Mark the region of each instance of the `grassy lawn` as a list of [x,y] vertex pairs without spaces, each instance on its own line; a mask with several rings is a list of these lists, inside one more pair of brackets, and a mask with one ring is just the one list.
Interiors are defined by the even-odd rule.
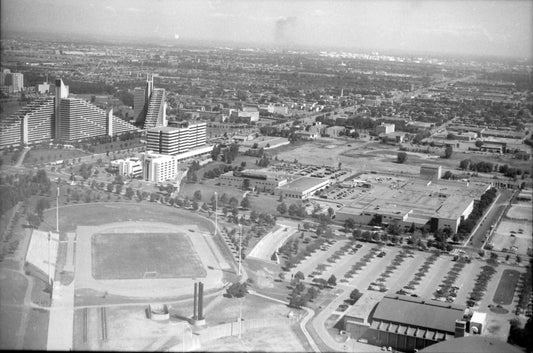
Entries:
[[0,296],[2,305],[8,304],[21,305],[24,303],[24,298],[26,291],[28,283],[27,279],[21,274],[10,271],[0,271],[0,277],[2,284],[0,287]]
[[505,269],[503,273],[493,298],[493,303],[504,305],[508,305],[512,303],[516,286],[519,279],[520,273],[515,270]]
[[24,164],[33,163],[46,163],[59,160],[64,160],[81,157],[89,155],[89,154],[76,149],[65,149],[43,148],[35,148],[27,152],[24,159]]
[[155,278],[206,277],[206,272],[189,238],[185,234],[151,233],[136,233],[132,234],[118,233],[111,234],[94,234],[92,240],[93,278],[98,279],[142,279],[149,270],[157,272]]
[[49,312],[38,308],[33,308],[30,312],[28,320],[28,324],[24,338],[23,350],[46,350],[47,346],[47,341],[49,317]]
[[15,349],[18,341],[18,337],[17,335],[23,311],[23,307],[17,307],[1,305],[0,308],[0,349],[5,350]]

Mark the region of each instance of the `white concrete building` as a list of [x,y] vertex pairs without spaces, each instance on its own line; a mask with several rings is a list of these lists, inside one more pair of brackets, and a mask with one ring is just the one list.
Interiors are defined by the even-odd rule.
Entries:
[[143,179],[147,181],[158,182],[163,182],[169,180],[175,179],[178,173],[178,161],[177,157],[173,156],[157,154],[150,151],[145,152],[147,153],[143,153],[141,158],[143,171],[142,170]]

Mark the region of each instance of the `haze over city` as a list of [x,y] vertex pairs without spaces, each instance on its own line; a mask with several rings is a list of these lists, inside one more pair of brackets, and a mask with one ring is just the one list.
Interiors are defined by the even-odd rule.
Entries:
[[166,42],[215,41],[223,43],[246,43],[290,48],[299,46],[353,48],[378,51],[433,52],[448,54],[492,55],[531,58],[533,50],[533,1],[527,1],[329,1],[249,1],[233,0],[169,1],[119,0],[107,1],[29,0],[2,0],[2,30],[82,35],[96,37],[120,36],[140,39],[159,39]]

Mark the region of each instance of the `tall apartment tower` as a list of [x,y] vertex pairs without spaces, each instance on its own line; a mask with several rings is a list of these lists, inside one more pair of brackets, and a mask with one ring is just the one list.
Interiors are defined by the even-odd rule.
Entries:
[[23,90],[24,88],[24,77],[22,73],[12,73],[11,76],[11,85],[13,88],[13,92],[19,92]]
[[64,85],[63,81],[60,79],[56,79],[55,84],[55,122],[54,126],[55,130],[55,136],[54,134],[55,139],[62,139],[61,132],[61,126],[63,125],[61,111],[60,113],[61,107],[61,100],[67,98],[69,94],[69,90],[68,86]]
[[159,88],[154,88],[153,80],[153,76],[148,75],[145,88],[141,88],[139,87],[134,89],[134,115],[135,123],[145,129],[161,126],[166,126],[166,94],[165,89]]

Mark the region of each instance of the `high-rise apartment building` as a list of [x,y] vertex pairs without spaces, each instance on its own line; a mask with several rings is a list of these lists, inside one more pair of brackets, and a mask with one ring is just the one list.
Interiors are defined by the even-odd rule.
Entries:
[[68,86],[64,85],[62,80],[56,80],[55,87],[55,97],[47,97],[36,100],[13,115],[0,122],[0,148],[13,145],[30,144],[53,139],[65,141],[73,141],[92,137],[108,135],[113,136],[129,131],[137,131],[134,126],[113,115],[111,110],[107,112],[82,99],[74,98],[69,98]]
[[147,131],[147,149],[155,151],[162,154],[175,155],[184,153],[196,148],[201,147],[206,145],[206,132],[207,124],[203,122],[204,123],[190,124],[186,127],[156,127]]
[[22,73],[11,73],[11,84],[13,92],[21,92],[24,88],[24,77]]
[[148,76],[145,88],[134,88],[134,118],[137,125],[141,126],[145,129],[149,129],[155,127],[167,125],[166,116],[166,93],[165,89],[159,88],[154,88],[153,83],[153,76]]

